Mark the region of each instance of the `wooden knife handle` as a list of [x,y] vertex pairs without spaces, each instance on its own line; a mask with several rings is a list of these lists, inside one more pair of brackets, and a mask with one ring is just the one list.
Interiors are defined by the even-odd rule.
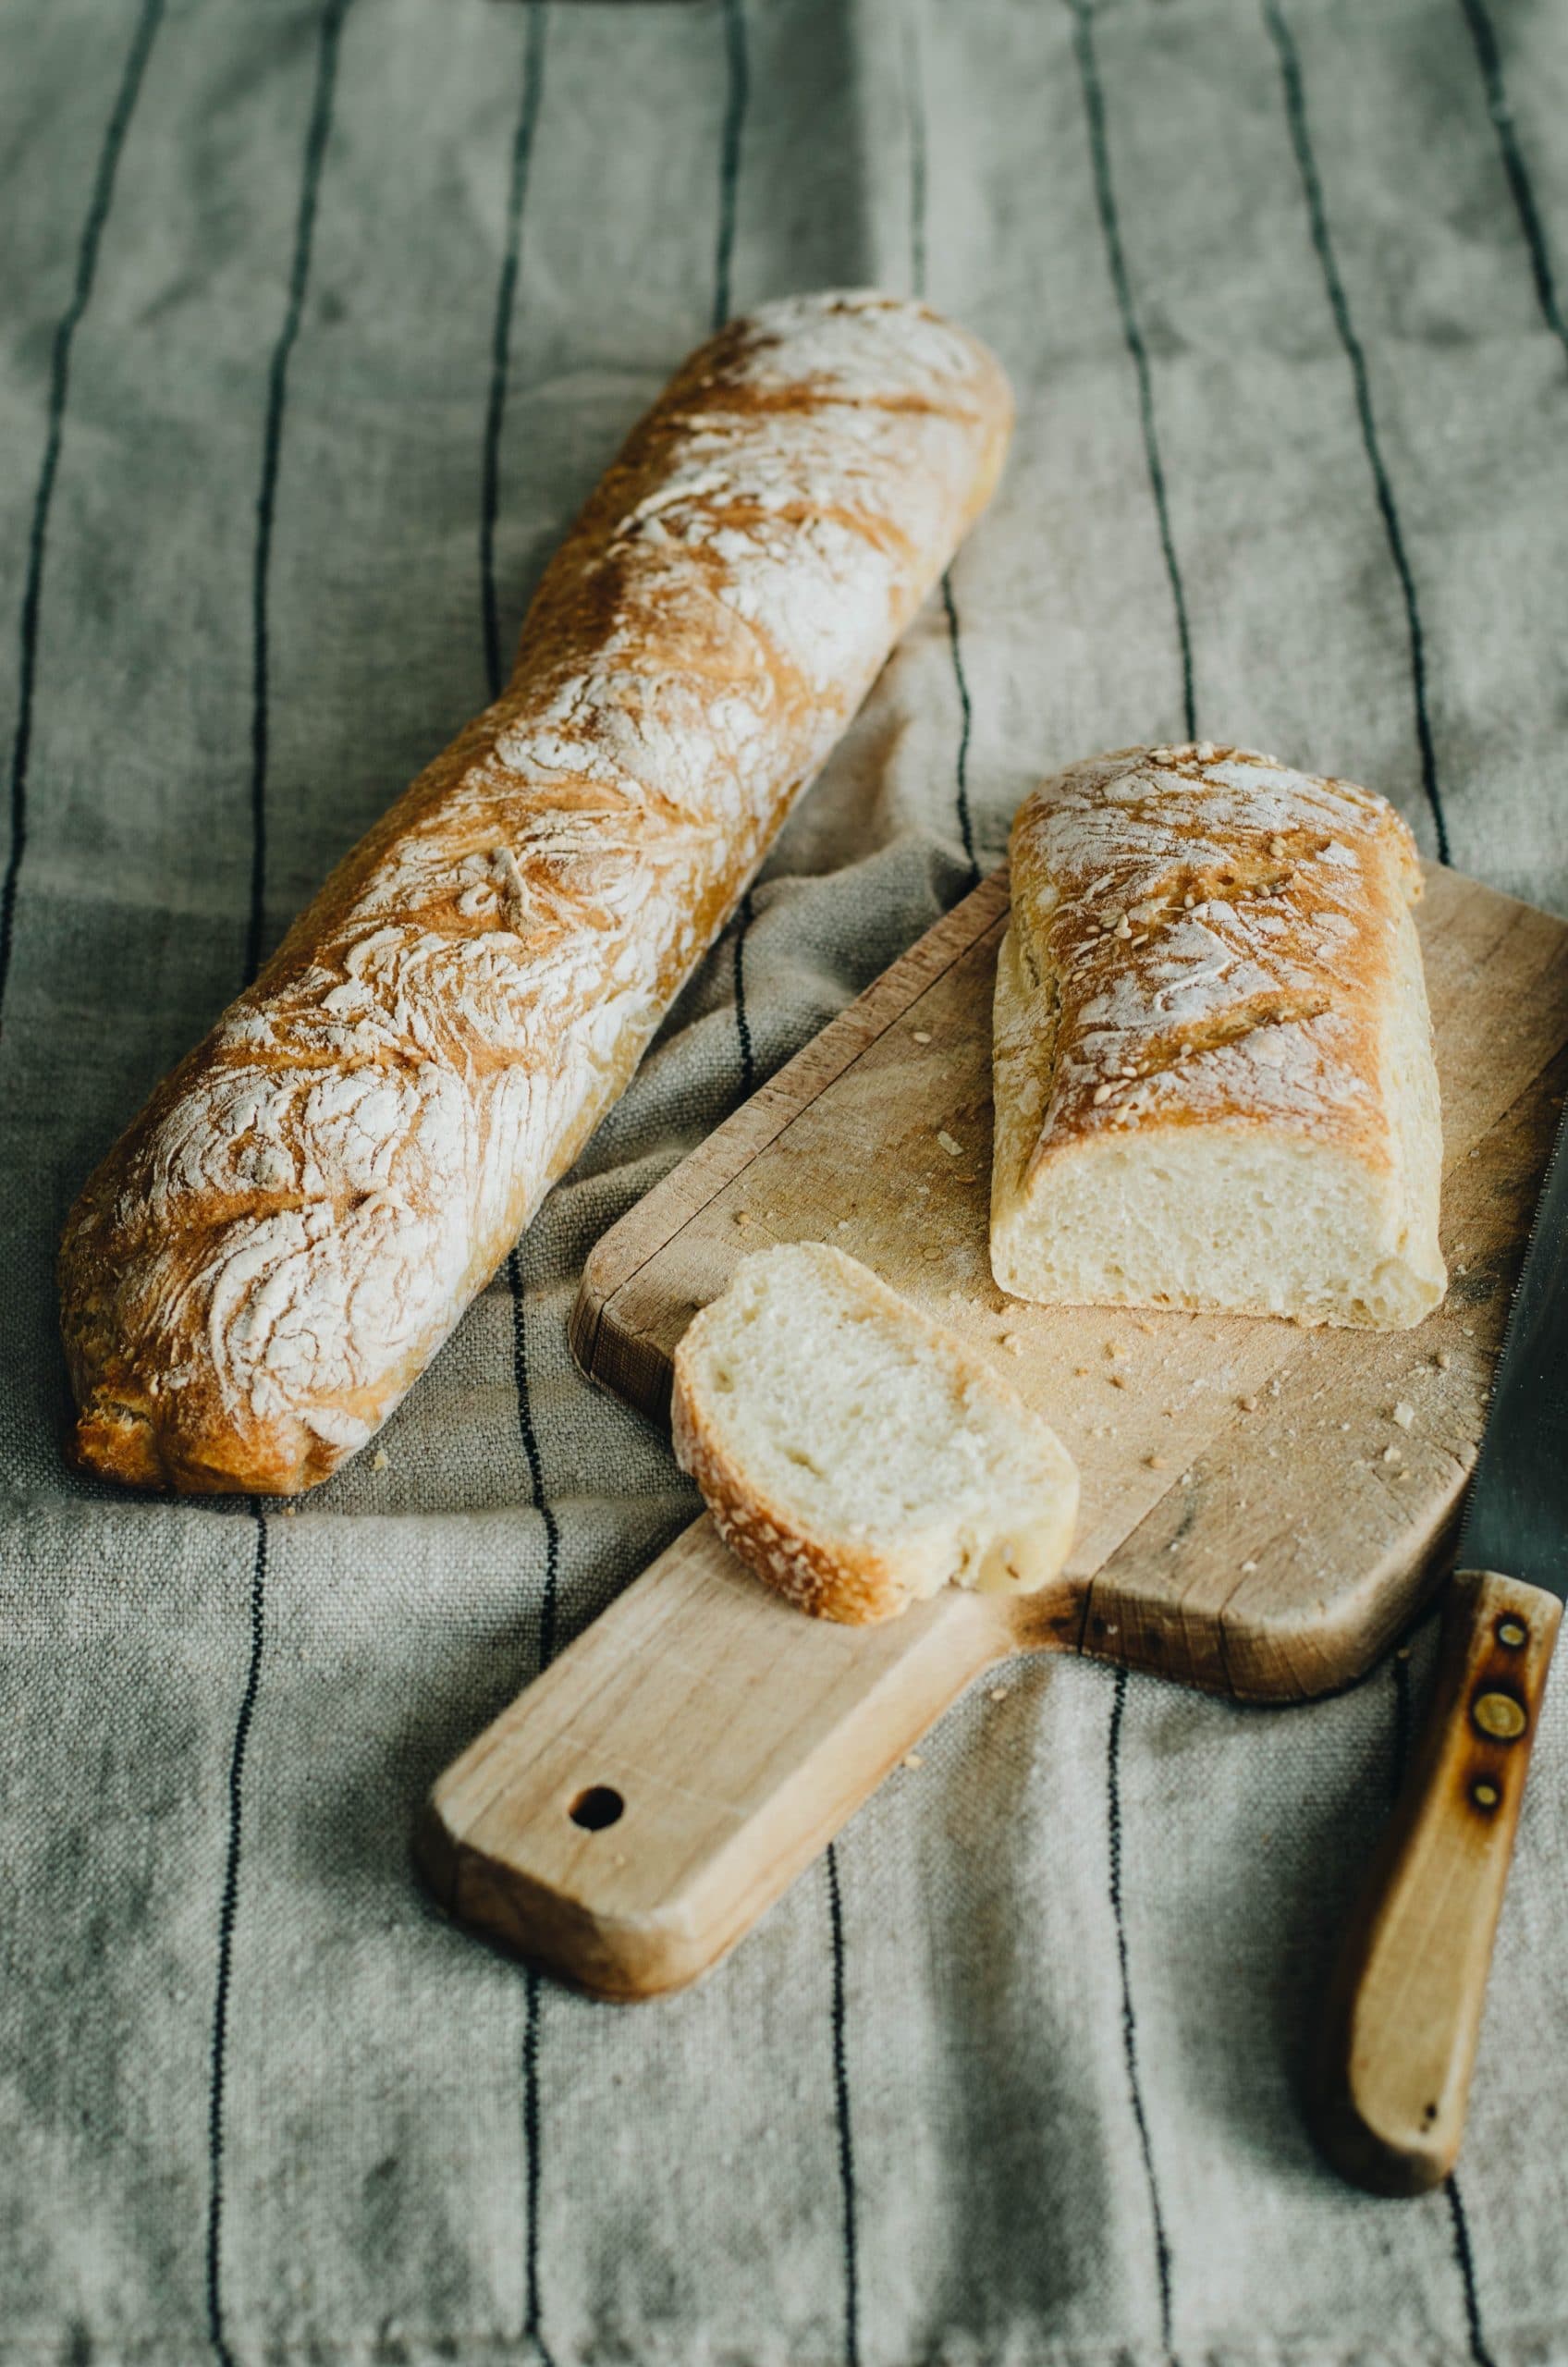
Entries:
[[1368,1877],[1333,1981],[1313,2102],[1320,2142],[1344,2176],[1377,2193],[1405,2195],[1427,2190],[1449,2176],[1459,2152],[1492,1951],[1537,1718],[1563,1605],[1549,1591],[1489,1572],[1455,1573],[1444,1621],[1436,1692],[1409,1776]]
[[950,1590],[884,1625],[856,1628],[808,1617],[768,1590],[728,1551],[706,1516],[695,1523],[490,1726],[436,1783],[416,1841],[421,1865],[441,1903],[529,1960],[600,1996],[633,2000],[680,1987],[707,1968],[766,1909],[972,1677],[1012,1646],[993,1600]]

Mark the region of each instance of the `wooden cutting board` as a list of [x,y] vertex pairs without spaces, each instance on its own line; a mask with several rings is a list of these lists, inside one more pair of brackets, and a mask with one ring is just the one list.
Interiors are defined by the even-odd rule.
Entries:
[[978,1671],[1019,1649],[1078,1650],[1256,1703],[1297,1701],[1348,1684],[1398,1635],[1439,1575],[1484,1422],[1487,1391],[1568,1069],[1568,926],[1543,913],[1433,866],[1419,915],[1442,1088],[1445,1143],[1443,1238],[1452,1277],[1446,1305],[1413,1334],[1309,1330],[1273,1320],[1029,1306],[1003,1298],[989,1278],[990,1000],[1008,898],[1004,873],[989,877],[601,1240],[587,1265],[571,1330],[586,1372],[656,1419],[668,1418],[670,1354],[693,1312],[721,1290],[741,1256],[778,1240],[824,1239],[846,1249],[987,1354],[1059,1430],[1083,1474],[1080,1533],[1060,1582],[1024,1601],[949,1593],[881,1629],[852,1630],[806,1619],[766,1593],[699,1521],[441,1779],[422,1837],[425,1867],[447,1902],[536,1961],[605,1995],[645,1995],[686,1981],[722,1954]]

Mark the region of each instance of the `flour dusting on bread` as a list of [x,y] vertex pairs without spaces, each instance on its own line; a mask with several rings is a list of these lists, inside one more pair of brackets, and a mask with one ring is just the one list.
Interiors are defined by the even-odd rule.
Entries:
[[1385,800],[1352,783],[1298,774],[1252,751],[1199,746],[1128,750],[1076,765],[1045,783],[1021,807],[1011,839],[1012,917],[998,962],[994,1047],[997,1123],[992,1215],[992,1266],[1000,1286],[1023,1297],[1273,1312],[1309,1321],[1404,1327],[1439,1302],[1447,1280],[1436,1239],[1441,1142],[1430,1025],[1411,905],[1421,887],[1410,830]]
[[817,770],[996,482],[1011,417],[1005,379],[985,348],[921,306],[864,293],[790,298],[732,325],[691,359],[612,466],[539,586],[510,684],[373,829],[297,923],[263,975],[160,1091],[89,1184],[67,1224],[61,1259],[62,1323],[80,1407],[74,1451],[88,1466],[136,1485],[290,1492],[323,1478],[386,1417],[621,1088],[684,980],[722,926],[795,797]]
[[805,1611],[851,1625],[885,1620],[951,1582],[986,1592],[1035,1593],[1061,1569],[1079,1503],[1077,1469],[1055,1433],[984,1360],[851,1257],[823,1243],[778,1245],[741,1260],[723,1294],[695,1317],[675,1353],[671,1429],[680,1460],[697,1480],[721,1535],[760,1577]]

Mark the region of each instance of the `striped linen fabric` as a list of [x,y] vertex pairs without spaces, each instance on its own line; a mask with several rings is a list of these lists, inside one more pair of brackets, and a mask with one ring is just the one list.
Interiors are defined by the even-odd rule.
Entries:
[[[1396,798],[1432,855],[1568,910],[1561,751],[1568,578],[1568,15],[1548,0],[9,0],[2,19],[0,715],[10,770],[0,932],[4,1269],[0,1659],[0,2363],[530,2362],[530,2367],[1280,2367],[1568,2358],[1566,1684],[1550,1699],[1500,1951],[1462,2179],[1417,2204],[1373,2203],[1325,2173],[1302,2132],[1294,2085],[1329,1949],[1405,1754],[1427,1645],[1329,1703],[1254,1713],[1089,1666],[1021,1662],[961,1704],[709,1984],[639,2011],[599,2008],[537,1980],[442,1922],[410,1879],[410,1820],[434,1773],[688,1518],[692,1502],[662,1441],[575,1373],[564,1325],[585,1252],[613,1220],[999,856],[1013,804],[1044,768],[1098,747],[1201,730],[1368,779]],[[625,429],[713,321],[776,292],[837,282],[927,292],[996,345],[1022,399],[1006,490],[913,632],[624,1099],[380,1441],[303,1506],[130,1502],[67,1473],[50,1259],[63,1212],[97,1155],[249,974],[328,866],[496,682],[531,583]]]

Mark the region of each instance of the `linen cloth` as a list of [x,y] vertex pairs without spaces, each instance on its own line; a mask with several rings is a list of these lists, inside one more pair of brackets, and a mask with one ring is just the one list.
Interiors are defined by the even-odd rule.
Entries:
[[[664,2004],[613,2010],[540,1981],[440,1919],[409,1873],[410,1822],[435,1773],[692,1513],[666,1442],[575,1372],[564,1327],[583,1257],[602,1230],[1000,856],[1013,804],[1046,767],[1101,747],[1198,730],[1382,787],[1434,852],[1512,891],[1568,910],[1562,747],[1568,569],[1568,19],[1552,0],[9,0],[2,18],[0,694],[12,791],[3,902],[4,1623],[0,1654],[0,2361],[529,2363],[565,2367],[1077,2367],[1077,2362],[1530,2362],[1568,2358],[1567,1681],[1550,1697],[1499,1952],[1460,2182],[1414,2204],[1367,2201],[1325,2171],[1302,2130],[1295,2081],[1335,1935],[1397,1777],[1428,1646],[1326,1704],[1263,1714],[1088,1665],[1022,1662],[962,1701],[709,1983]],[[379,1442],[300,1508],[136,1501],[70,1476],[50,1261],[63,1212],[94,1160],[366,824],[485,697],[542,565],[626,429],[717,316],[793,288],[866,283],[927,293],[993,343],[1019,390],[1019,435],[1003,491],[771,857],[749,913],[696,979],[624,1100]]]

